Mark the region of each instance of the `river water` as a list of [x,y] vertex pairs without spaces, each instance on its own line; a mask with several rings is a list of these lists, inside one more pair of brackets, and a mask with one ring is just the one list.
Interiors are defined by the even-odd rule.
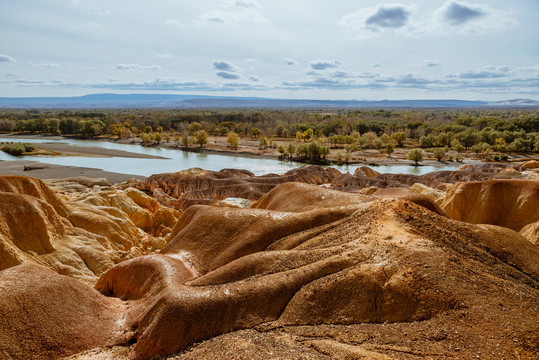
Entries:
[[[0,160],[10,161],[15,160],[28,160],[60,165],[75,166],[101,169],[112,172],[149,176],[153,174],[179,171],[195,167],[216,171],[226,168],[246,169],[257,175],[261,175],[271,173],[282,174],[291,169],[303,166],[303,163],[284,161],[261,157],[255,158],[206,153],[198,153],[179,150],[158,148],[129,144],[121,144],[112,142],[92,140],[33,138],[0,137],[0,142],[27,142],[32,143],[57,142],[80,146],[88,146],[126,151],[164,157],[168,159],[148,159],[117,157],[106,158],[102,157],[84,157],[68,156],[62,157],[28,156],[16,157],[0,151]],[[400,173],[420,175],[433,171],[446,170],[455,170],[456,166],[421,166],[415,167],[408,164],[372,167],[380,173]],[[353,172],[362,165],[338,166],[333,167],[342,172]]]

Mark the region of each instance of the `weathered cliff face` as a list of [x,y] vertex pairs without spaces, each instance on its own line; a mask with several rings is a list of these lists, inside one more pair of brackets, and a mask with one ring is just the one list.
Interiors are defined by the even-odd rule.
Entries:
[[29,261],[46,266],[60,274],[68,275],[94,283],[100,275],[118,262],[155,251],[165,244],[164,236],[170,232],[180,215],[178,211],[160,206],[156,200],[134,189],[91,192],[62,199],[44,182],[38,179],[18,176],[1,176],[0,182],[0,270]]
[[450,189],[440,205],[449,217],[453,219],[473,223],[491,224],[506,227],[520,232],[526,225],[539,221],[539,182],[532,180],[490,180],[482,182],[466,182],[460,183]]

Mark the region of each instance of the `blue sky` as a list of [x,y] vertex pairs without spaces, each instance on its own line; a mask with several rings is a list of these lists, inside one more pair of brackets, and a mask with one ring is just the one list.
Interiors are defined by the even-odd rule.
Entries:
[[73,96],[94,93],[164,93],[323,99],[443,99],[496,100],[516,98],[539,99],[539,4],[537,0],[509,1],[488,0],[480,1],[430,0],[383,2],[374,1],[258,0],[134,0],[130,1],[90,0],[2,1],[0,8],[0,96]]

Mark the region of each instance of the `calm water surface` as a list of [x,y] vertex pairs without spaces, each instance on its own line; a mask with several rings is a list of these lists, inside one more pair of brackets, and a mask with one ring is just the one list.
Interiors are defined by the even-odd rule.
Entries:
[[[147,148],[139,145],[121,144],[111,142],[91,140],[61,139],[30,139],[7,137],[0,137],[0,141],[41,143],[48,142],[60,142],[80,146],[89,146],[109,149],[113,149],[164,157],[168,159],[147,159],[116,157],[107,158],[95,157],[55,157],[31,156],[15,157],[0,151],[0,160],[31,160],[60,165],[77,166],[102,169],[106,171],[147,176],[159,173],[174,172],[195,167],[216,171],[226,168],[246,169],[257,175],[272,173],[282,174],[291,169],[306,165],[301,163],[262,158],[251,158],[216,154],[196,153],[173,149]],[[407,164],[395,165],[372,167],[377,171],[383,173],[402,173],[420,175],[433,171],[446,170],[455,170],[456,166],[424,166],[414,167]],[[356,165],[344,166],[333,166],[340,171],[353,173],[357,167],[363,165]]]

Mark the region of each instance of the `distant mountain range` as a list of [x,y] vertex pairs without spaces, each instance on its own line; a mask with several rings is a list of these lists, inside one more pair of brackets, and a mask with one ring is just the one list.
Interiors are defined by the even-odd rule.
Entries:
[[281,99],[246,97],[230,97],[195,95],[141,94],[94,94],[76,97],[28,97],[18,98],[0,97],[0,108],[5,109],[105,109],[134,108],[173,108],[184,109],[209,108],[232,109],[245,108],[254,109],[258,108],[275,109],[335,109],[376,108],[380,109],[399,108],[539,108],[539,101],[527,99],[517,99],[491,102],[487,101],[445,100],[384,100],[374,101],[352,100],[309,100]]

